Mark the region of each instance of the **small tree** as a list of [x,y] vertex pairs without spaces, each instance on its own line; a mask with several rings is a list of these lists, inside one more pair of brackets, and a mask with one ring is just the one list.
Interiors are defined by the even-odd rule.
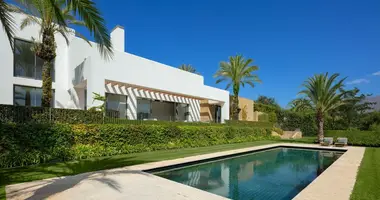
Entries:
[[105,113],[106,109],[106,97],[101,95],[98,93],[93,92],[93,104],[95,101],[99,101],[103,103],[102,104],[98,106],[91,107],[90,110],[95,110],[100,111],[104,113]]
[[236,56],[231,56],[227,62],[223,61],[220,63],[219,70],[215,73],[214,78],[218,78],[216,82],[217,84],[224,81],[227,81],[226,89],[228,89],[232,86],[233,90],[232,105],[232,119],[237,120],[239,119],[239,102],[238,95],[239,97],[240,86],[244,87],[246,83],[252,87],[255,87],[255,83],[261,83],[261,81],[257,75],[253,74],[253,72],[258,70],[258,67],[250,64],[254,61],[251,59],[245,59],[241,54]]

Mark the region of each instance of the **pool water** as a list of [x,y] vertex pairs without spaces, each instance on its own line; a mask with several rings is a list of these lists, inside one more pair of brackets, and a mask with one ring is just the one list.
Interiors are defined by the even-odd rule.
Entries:
[[284,148],[273,149],[239,156],[217,161],[211,162],[155,173],[156,175],[209,192],[225,197],[236,200],[289,200],[294,197],[343,154],[343,152]]

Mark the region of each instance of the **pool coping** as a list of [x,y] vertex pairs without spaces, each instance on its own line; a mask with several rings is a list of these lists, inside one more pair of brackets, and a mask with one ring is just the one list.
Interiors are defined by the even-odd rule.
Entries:
[[[232,150],[199,155],[176,159],[142,164],[107,170],[86,173],[70,176],[54,178],[6,186],[6,197],[11,200],[18,199],[40,199],[44,198],[55,199],[104,199],[105,197],[115,199],[120,198],[128,198],[141,200],[150,199],[210,199],[221,200],[226,198],[204,191],[147,173],[156,169],[160,169],[171,166],[187,164],[193,162],[204,162],[209,159],[221,159],[221,157],[228,157],[280,147],[301,148],[347,151],[293,199],[300,200],[334,199],[338,200],[349,199],[355,183],[357,172],[364,154],[365,147],[323,147],[318,145],[308,144],[280,143],[271,144]],[[105,180],[112,180],[111,183],[118,183],[118,188],[114,188],[109,185],[103,183],[101,177]],[[51,190],[59,192],[52,194]],[[342,171],[345,176],[342,176]]]
[[[247,155],[249,154],[262,152],[280,148],[289,148],[298,149],[319,150],[326,150],[328,149],[316,147],[305,147],[295,146],[280,145],[276,146],[273,146],[265,148],[257,149],[249,151],[246,151],[238,153],[233,154],[223,155],[215,157],[198,160],[180,163],[178,164],[170,165],[144,170],[141,171],[153,174],[154,174],[174,169],[187,167],[192,165],[196,165],[211,162],[213,162],[225,159],[241,156]],[[344,152],[344,154],[347,150],[346,149],[338,148],[329,148],[328,150],[331,151]]]

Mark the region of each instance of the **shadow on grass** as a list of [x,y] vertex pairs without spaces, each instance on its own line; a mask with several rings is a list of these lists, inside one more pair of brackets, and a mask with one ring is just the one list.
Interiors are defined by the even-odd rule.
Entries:
[[[69,162],[64,163],[46,164],[35,166],[6,169],[0,170],[0,186],[10,185],[10,184],[30,181],[50,178],[55,177],[61,177],[45,181],[45,182],[39,184],[45,185],[35,191],[34,192],[33,196],[27,199],[44,199],[55,194],[62,192],[73,187],[85,179],[100,182],[117,191],[120,189],[120,185],[115,181],[107,177],[107,175],[116,174],[123,174],[134,173],[148,175],[139,171],[125,170],[121,169],[110,171],[99,171],[102,170],[116,168],[133,165],[146,163],[152,161],[146,160],[137,160],[135,156],[123,157],[119,157],[107,157]],[[0,199],[5,199],[5,192],[1,192],[1,186],[0,188]],[[13,191],[12,193],[7,193],[7,195],[11,196],[23,191]],[[30,186],[35,188],[36,185]],[[24,190],[28,188],[21,188]]]

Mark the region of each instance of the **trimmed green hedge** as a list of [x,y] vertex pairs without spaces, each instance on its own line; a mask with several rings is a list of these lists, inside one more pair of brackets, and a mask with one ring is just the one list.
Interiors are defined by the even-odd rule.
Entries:
[[326,137],[334,137],[334,139],[338,138],[339,137],[347,137],[348,139],[348,144],[351,145],[361,146],[374,147],[380,147],[380,132],[370,131],[349,130],[327,130],[325,134]]
[[274,125],[274,123],[266,121],[248,121],[232,120],[226,120],[225,122],[227,125],[234,126],[234,125],[245,126],[255,127],[262,128],[272,128]]
[[281,110],[281,107],[277,106],[270,105],[258,103],[255,103],[254,106],[254,111],[256,111],[268,113],[273,112],[275,113]]
[[3,168],[21,166],[51,162],[55,162],[82,159],[94,157],[108,156],[138,152],[152,151],[166,149],[175,149],[193,147],[199,147],[230,143],[249,142],[261,140],[279,139],[271,135],[271,129],[267,128],[259,128],[248,126],[194,126],[150,125],[130,125],[98,124],[88,125],[80,124],[76,125],[60,124],[0,124],[0,167]]
[[103,123],[103,113],[98,111],[91,111],[72,109],[51,108],[35,107],[22,106],[6,105],[0,105],[0,123],[28,123],[32,122],[37,123],[68,123],[73,124],[88,123],[86,124],[95,123]]
[[[0,123],[57,123],[80,124],[124,124],[137,125],[141,124],[158,125],[173,125],[178,126],[182,125],[191,126],[225,126],[225,124],[216,123],[194,122],[175,122],[169,121],[135,120],[121,119],[109,116],[117,116],[114,111],[107,111],[107,112],[105,117],[101,111],[97,111],[70,109],[52,108],[32,107],[22,106],[4,105],[0,105]],[[271,128],[274,123],[250,122],[243,122],[243,123],[232,121],[226,121],[227,125],[250,126]]]
[[317,131],[316,118],[314,113],[301,113],[285,110],[283,110],[277,113],[277,117],[278,123],[281,128],[286,131],[293,131],[299,128],[302,132],[303,136],[315,136],[317,135]]

